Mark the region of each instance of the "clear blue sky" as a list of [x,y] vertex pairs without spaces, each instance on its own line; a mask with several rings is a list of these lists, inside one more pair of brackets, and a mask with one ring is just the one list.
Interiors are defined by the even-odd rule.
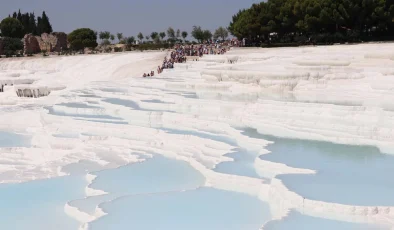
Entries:
[[213,30],[220,26],[228,26],[232,16],[240,9],[249,7],[254,3],[260,2],[260,0],[150,0],[42,0],[1,0],[0,13],[0,19],[6,17],[19,9],[23,12],[35,12],[36,16],[45,10],[55,31],[65,32],[68,33],[77,28],[86,27],[99,31],[107,30],[113,33],[119,32],[123,32],[124,36],[137,35],[139,31],[146,35],[153,31],[159,32],[166,31],[170,25],[175,29],[185,30],[190,33],[193,25],[199,25],[203,28]]

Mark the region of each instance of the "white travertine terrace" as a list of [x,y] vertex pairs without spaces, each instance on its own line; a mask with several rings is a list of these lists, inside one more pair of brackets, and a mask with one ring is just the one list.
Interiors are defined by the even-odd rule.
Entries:
[[[0,95],[0,129],[32,136],[30,147],[0,148],[0,160],[8,164],[0,164],[0,183],[20,182],[69,174],[62,168],[83,160],[94,162],[95,169],[109,169],[140,161],[140,156],[150,157],[152,152],[187,162],[206,178],[206,186],[249,194],[269,203],[274,219],[281,219],[293,208],[309,214],[326,218],[394,226],[394,207],[357,206],[338,204],[306,199],[290,190],[275,176],[282,174],[315,174],[313,170],[292,167],[255,158],[254,167],[259,175],[273,179],[269,180],[219,173],[213,170],[219,163],[233,160],[225,155],[238,147],[265,155],[268,141],[248,137],[236,128],[250,127],[274,136],[327,141],[344,144],[377,146],[383,153],[394,154],[394,44],[365,44],[365,45],[263,49],[234,49],[222,56],[205,56],[198,61],[175,65],[174,69],[150,79],[141,78],[142,73],[156,68],[166,53],[153,52],[82,56],[8,60],[0,60],[0,82],[13,78],[30,79],[32,95],[48,94],[53,90],[49,96],[31,100],[6,92]],[[88,223],[106,214],[98,207],[95,215],[82,212],[69,203],[65,205],[65,212],[81,222],[81,229],[88,229]],[[222,136],[231,142],[215,140],[202,136],[165,132],[166,129]],[[86,197],[105,194],[105,191],[94,190],[87,186]],[[26,88],[14,80],[15,91]],[[95,178],[88,173],[87,179],[91,184]],[[109,97],[124,101],[108,101]],[[79,103],[78,107],[66,103]],[[146,102],[153,99],[160,102]]]

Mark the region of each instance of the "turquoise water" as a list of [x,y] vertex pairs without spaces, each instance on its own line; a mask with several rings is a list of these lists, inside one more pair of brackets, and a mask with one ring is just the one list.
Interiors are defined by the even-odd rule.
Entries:
[[78,175],[83,176],[87,174],[88,172],[97,171],[101,169],[102,169],[102,165],[101,165],[94,161],[88,160],[79,160],[78,162],[72,163],[69,164],[62,167],[61,171],[68,174],[69,175]]
[[86,105],[88,104],[80,103],[71,102],[69,103],[64,103],[58,104],[56,105],[63,106],[73,108],[89,108],[94,109],[101,108],[97,106]]
[[278,221],[272,221],[264,226],[264,230],[291,230],[295,229],[310,230],[368,230],[386,230],[390,229],[388,228],[364,224],[341,221],[330,220],[317,217],[307,216],[295,211],[291,211],[289,215],[283,219]]
[[2,131],[0,131],[0,148],[19,147],[28,147],[32,144],[29,142],[31,141],[31,137],[14,133]]
[[129,196],[121,198],[109,203],[102,205],[103,210],[111,214],[98,219],[90,224],[91,230],[108,230],[109,228],[119,230],[138,229],[182,230],[255,230],[260,228],[271,217],[268,205],[260,201],[256,198],[244,194],[209,188],[201,188],[201,189],[183,192],[165,193],[146,195]]
[[114,98],[109,98],[102,100],[102,101],[116,105],[119,105],[131,108],[137,110],[141,109],[140,108],[140,107],[136,102],[129,100]]
[[139,106],[136,102],[129,100],[120,99],[116,98],[109,98],[102,100],[102,101],[113,104],[118,105],[119,105],[130,108],[136,110],[148,111],[163,112],[172,112],[174,111],[166,110],[158,110],[144,109]]
[[115,88],[101,88],[100,90],[104,92],[117,93],[123,93],[127,92],[127,89]]
[[122,125],[129,124],[128,122],[124,121],[119,121],[103,120],[98,120],[84,119],[80,119],[76,118],[75,120],[81,120],[86,121],[99,123],[112,124],[120,124]]
[[184,93],[180,95],[184,97],[186,98],[193,99],[198,99],[199,98],[196,93]]
[[237,149],[232,153],[226,154],[226,156],[231,158],[235,160],[233,161],[220,163],[215,167],[214,171],[222,173],[235,175],[244,176],[255,178],[262,178],[257,174],[255,169],[254,166],[254,162],[257,157],[258,157],[255,153],[246,151],[246,150],[241,149]]
[[93,173],[98,176],[91,185],[91,188],[103,190],[112,194],[125,195],[149,193],[155,193],[193,189],[203,185],[205,182],[205,178],[198,171],[191,167],[188,163],[171,159],[157,155],[152,158],[140,163],[136,163],[115,169]]
[[74,200],[68,203],[73,207],[74,207],[78,208],[81,211],[88,214],[93,215],[95,214],[96,207],[100,204],[104,202],[108,202],[117,198],[118,198],[118,196],[114,194],[104,194],[106,195],[95,196],[89,197],[84,199]]
[[97,115],[79,114],[67,113],[60,111],[56,111],[51,107],[46,107],[46,110],[47,108],[49,114],[59,116],[67,116],[81,118],[85,118],[102,119],[106,119],[119,120],[123,120],[122,118],[110,116],[108,115]]
[[67,201],[84,197],[84,189],[87,183],[82,176],[67,176],[44,180],[40,180],[18,184],[0,184],[0,195],[1,199],[0,218],[0,229],[25,230],[47,230],[51,229],[62,230],[78,230],[79,223],[65,214],[64,207]]
[[[109,201],[121,196],[143,194],[154,194],[195,189],[205,184],[205,178],[198,171],[191,167],[188,163],[164,157],[156,154],[153,158],[149,158],[140,163],[135,163],[122,167],[114,169],[106,170],[94,173],[97,177],[90,186],[92,188],[102,190],[110,193],[106,195],[77,200],[70,202],[70,204],[78,208],[82,211],[93,214],[96,207],[103,202]],[[72,168],[74,172],[80,168],[79,165],[74,165]],[[85,165],[88,163],[80,162]]]
[[290,190],[295,192],[308,199],[352,205],[369,206],[394,206],[394,178],[387,175],[394,175],[394,156],[381,153],[377,148],[368,146],[356,146],[335,144],[327,142],[312,141],[281,138],[258,134],[255,130],[248,129],[243,133],[248,136],[272,141],[275,142],[267,147],[272,153],[261,156],[261,159],[273,162],[282,163],[291,167],[302,168],[317,170],[317,175],[282,175],[278,176]]
[[153,103],[168,104],[174,104],[174,103],[162,101],[163,100],[154,99],[150,99],[152,100],[142,100],[142,102]]
[[199,137],[204,139],[208,139],[229,144],[235,146],[233,151],[225,155],[226,156],[232,158],[234,161],[223,162],[218,164],[213,170],[221,173],[235,175],[252,177],[253,178],[261,178],[256,172],[254,166],[254,162],[258,155],[257,153],[248,151],[244,149],[236,147],[238,145],[234,140],[224,136],[207,133],[195,131],[190,131],[171,129],[161,129],[166,132],[172,134],[185,135],[189,135]]
[[90,98],[100,98],[102,97],[92,94],[85,94],[83,95],[78,95],[79,97]]
[[60,133],[58,134],[52,134],[53,137],[60,138],[75,139],[79,138],[79,133]]

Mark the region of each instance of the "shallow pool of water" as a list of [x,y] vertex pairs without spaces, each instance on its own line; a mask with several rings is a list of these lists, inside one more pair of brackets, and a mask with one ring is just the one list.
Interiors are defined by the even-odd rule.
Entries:
[[246,151],[246,150],[241,149],[237,149],[233,152],[228,154],[226,154],[226,156],[234,159],[234,161],[223,162],[219,164],[215,167],[214,171],[222,173],[235,175],[244,176],[255,178],[263,178],[257,174],[255,169],[254,166],[254,162],[257,157],[258,157],[255,153]]
[[98,115],[82,114],[66,113],[62,111],[57,111],[55,110],[51,107],[46,107],[46,110],[47,108],[49,114],[59,116],[65,116],[82,118],[86,118],[101,119],[106,119],[119,120],[123,120],[122,118],[110,116],[111,115]]
[[291,212],[288,216],[281,220],[275,221],[270,222],[264,226],[264,230],[288,230],[292,229],[313,230],[318,230],[316,229],[323,230],[388,230],[388,228],[377,226],[369,225],[367,224],[355,223],[325,219],[317,217],[307,216],[295,211],[291,211]]
[[129,100],[127,100],[115,98],[106,98],[108,99],[104,99],[103,102],[111,103],[112,104],[124,106],[135,110],[147,111],[162,112],[167,112],[171,113],[174,111],[168,110],[151,109],[141,108],[136,102]]
[[59,106],[63,106],[73,108],[89,108],[96,109],[101,108],[97,106],[93,106],[82,103],[70,102],[71,103],[66,103],[56,104]]
[[98,206],[99,205],[105,202],[108,202],[120,197],[115,194],[104,194],[106,195],[92,196],[87,198],[75,200],[69,202],[69,205],[76,208],[82,212],[86,213],[90,215],[94,215]]
[[140,107],[136,102],[129,100],[114,98],[108,98],[101,101],[106,102],[112,104],[119,105],[131,108],[139,111]]
[[52,134],[53,137],[60,138],[74,139],[78,139],[79,137],[79,133],[60,133],[56,134]]
[[[119,197],[124,196],[147,194],[154,194],[181,191],[195,189],[205,184],[205,178],[198,171],[191,167],[188,163],[164,157],[160,155],[154,155],[154,158],[146,158],[144,162],[138,163],[133,163],[126,166],[114,169],[104,170],[93,174],[97,176],[90,186],[91,188],[105,191],[109,193],[106,195],[71,201],[69,204],[87,213],[93,214],[97,206],[104,202],[107,202]],[[76,173],[82,164],[79,163],[67,168]],[[83,169],[87,168],[85,163]]]
[[208,139],[229,144],[234,146],[234,151],[225,155],[233,159],[233,161],[230,161],[219,163],[213,170],[221,173],[234,175],[245,176],[256,178],[263,178],[257,174],[254,165],[254,160],[258,157],[258,153],[249,151],[238,147],[237,143],[232,139],[225,136],[202,132],[171,129],[164,128],[163,130],[171,134],[185,135],[189,135],[199,137],[204,139]]
[[110,124],[119,124],[124,125],[129,124],[128,122],[124,121],[118,121],[114,120],[116,121],[106,120],[101,120],[85,119],[81,119],[75,118],[75,120],[81,120],[91,122],[101,123]]
[[142,102],[153,103],[168,104],[174,104],[174,103],[162,101],[163,100],[154,99],[150,99],[152,100],[142,100]]
[[230,138],[220,135],[209,133],[194,131],[190,131],[170,129],[161,129],[168,133],[182,135],[190,135],[206,139],[214,140],[220,142],[226,143],[234,146],[234,151],[225,155],[235,160],[233,161],[223,162],[218,164],[213,170],[217,172],[228,174],[258,178],[262,178],[256,173],[256,171],[253,164],[256,157],[257,157],[257,153],[252,152],[239,148],[236,142]]
[[156,154],[153,158],[147,159],[143,162],[139,163],[135,163],[115,169],[94,173],[97,177],[92,184],[91,187],[95,189],[103,190],[112,194],[126,195],[137,194],[156,193],[172,191],[177,191],[197,188],[205,183],[205,178],[200,173],[185,162],[167,158]]
[[10,132],[0,131],[0,148],[19,147],[29,147],[31,144],[31,137],[30,137],[26,135],[22,135]]
[[87,183],[83,176],[67,176],[44,180],[40,180],[18,184],[0,184],[0,196],[1,200],[0,217],[0,229],[25,230],[44,230],[48,229],[67,230],[77,230],[79,226],[78,222],[67,215],[64,211],[64,206],[67,201],[84,197],[84,189]]
[[295,192],[306,198],[314,200],[352,205],[369,206],[394,206],[394,178],[387,175],[394,175],[394,156],[381,153],[378,148],[367,146],[356,146],[335,144],[327,142],[314,141],[280,138],[259,134],[254,130],[249,129],[243,133],[248,136],[272,141],[275,142],[266,148],[272,153],[260,156],[260,158],[267,161],[286,164],[291,167],[310,169],[318,171],[316,175],[282,175],[278,176],[290,190]]
[[271,217],[268,205],[249,195],[210,188],[203,188],[184,192],[165,193],[146,195],[141,195],[124,197],[103,205],[101,207],[110,214],[90,224],[91,230],[107,230],[109,225],[113,229],[121,230],[125,229],[150,229],[173,230],[247,230],[255,230],[260,228]]
[[102,89],[98,89],[104,92],[117,93],[123,93],[128,91],[127,89],[117,88],[100,88]]

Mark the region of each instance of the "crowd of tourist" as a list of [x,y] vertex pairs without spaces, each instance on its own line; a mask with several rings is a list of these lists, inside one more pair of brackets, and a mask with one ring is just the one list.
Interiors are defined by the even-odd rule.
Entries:
[[[185,57],[190,56],[201,57],[204,55],[218,55],[223,54],[227,52],[229,47],[235,45],[239,45],[238,41],[232,40],[228,43],[221,43],[217,41],[210,40],[205,43],[197,45],[182,45],[178,44],[174,46],[174,51],[171,52],[169,56],[164,58],[162,65],[157,67],[157,73],[159,74],[163,72],[163,69],[170,69],[174,68],[174,63],[182,63],[186,62],[187,58]],[[154,71],[150,71],[152,72],[147,74],[144,73],[143,77],[147,77],[154,76]]]
[[147,74],[145,72],[143,75],[144,79],[146,77],[150,77],[154,76],[154,71],[151,71],[151,72]]
[[170,69],[174,68],[174,63],[182,63],[186,62],[186,60],[185,49],[181,47],[177,46],[176,48],[175,46],[175,51],[172,51],[169,57],[170,58],[165,57],[163,62],[162,66],[158,66],[158,70],[157,68],[158,73],[160,73],[164,70],[162,69]]

